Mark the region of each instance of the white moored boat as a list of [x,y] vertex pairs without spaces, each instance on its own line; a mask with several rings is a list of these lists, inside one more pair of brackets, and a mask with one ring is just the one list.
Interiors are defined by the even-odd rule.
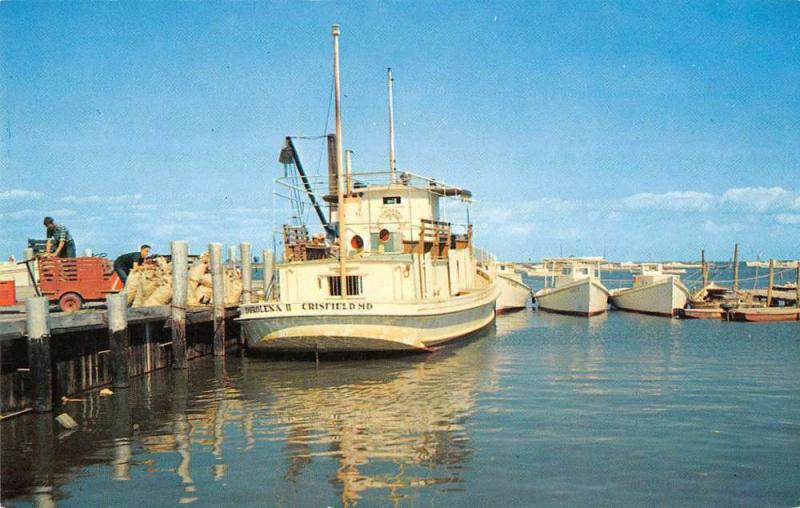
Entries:
[[395,168],[391,100],[391,70],[389,76],[390,169],[388,173],[351,173],[350,162],[343,166],[338,75],[338,26],[334,26],[334,74],[336,109],[336,136],[328,136],[329,176],[323,200],[329,204],[330,220],[326,219],[318,200],[313,179],[305,174],[290,137],[280,157],[286,166],[295,165],[298,175],[277,180],[288,189],[294,206],[307,206],[306,198],[315,209],[326,234],[309,236],[306,226],[296,218],[306,215],[295,208],[295,223],[283,227],[283,261],[277,265],[277,296],[271,301],[241,305],[239,321],[249,350],[272,352],[358,352],[421,351],[472,334],[494,323],[495,303],[499,293],[496,283],[479,274],[473,252],[472,225],[448,222],[445,217],[472,200],[469,191],[406,172],[398,174]]
[[548,287],[548,280],[545,281],[546,287],[535,294],[535,298],[539,309],[552,312],[575,315],[590,316],[607,312],[609,291],[600,283],[599,264],[594,259],[583,261],[579,258],[560,258],[547,261],[553,265],[560,267],[552,282],[552,286]]
[[525,309],[529,300],[531,299],[531,289],[523,282],[521,274],[517,273],[512,263],[493,262],[490,266],[500,291],[496,304],[496,311],[499,313],[505,313]]
[[662,265],[655,263],[650,264],[642,264],[640,274],[634,277],[632,288],[615,289],[610,292],[610,299],[613,306],[617,309],[648,314],[668,316],[675,316],[679,310],[684,308],[690,296],[690,292],[677,275],[664,273]]

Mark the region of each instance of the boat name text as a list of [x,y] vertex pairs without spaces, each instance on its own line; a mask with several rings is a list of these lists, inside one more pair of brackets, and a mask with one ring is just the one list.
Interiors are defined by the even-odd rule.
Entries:
[[244,307],[242,309],[242,314],[266,313],[281,312],[290,312],[294,310],[313,311],[337,311],[370,310],[374,307],[372,303],[358,302],[308,302],[304,303],[282,303],[262,304]]

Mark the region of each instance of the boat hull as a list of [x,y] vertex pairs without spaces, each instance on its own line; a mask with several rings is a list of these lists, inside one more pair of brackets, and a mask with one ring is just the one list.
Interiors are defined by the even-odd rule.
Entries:
[[536,300],[538,304],[538,308],[545,311],[572,315],[589,316],[600,314],[607,311],[608,303],[608,290],[600,283],[591,279],[584,279],[562,287],[543,289],[536,293]]
[[500,290],[499,296],[496,302],[496,307],[497,313],[506,313],[521,310],[527,307],[527,304],[530,299],[531,291],[529,287],[525,284],[502,275],[497,275],[497,284]]
[[795,321],[800,320],[800,309],[794,308],[771,307],[769,308],[738,309],[730,311],[730,319],[734,321],[764,322],[783,321]]
[[[435,347],[471,334],[491,324],[495,317],[495,302],[499,293],[496,285],[473,294],[437,301],[418,303],[380,303],[337,301],[318,303],[307,302],[264,304],[242,306],[243,315],[239,319],[248,350],[278,353],[337,353],[429,351]],[[257,312],[261,308],[269,310]]]
[[687,319],[725,320],[726,311],[719,307],[712,307],[710,308],[688,308],[680,309],[678,315],[680,318]]
[[618,310],[670,317],[677,316],[679,310],[685,307],[690,296],[688,289],[674,277],[652,284],[614,291],[610,295],[611,304]]

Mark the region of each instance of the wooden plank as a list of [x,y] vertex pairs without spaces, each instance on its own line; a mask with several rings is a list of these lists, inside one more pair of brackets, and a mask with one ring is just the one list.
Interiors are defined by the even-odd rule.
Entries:
[[[108,325],[106,309],[89,309],[72,313],[54,313],[50,315],[51,329],[51,335],[73,332],[100,329],[105,329]],[[129,308],[128,313],[128,324],[139,324],[149,322],[165,321],[169,318],[171,310],[169,304],[159,306]],[[16,339],[26,336],[25,324],[26,320],[25,313],[11,318],[0,319],[0,340],[9,340]],[[187,323],[196,323],[213,320],[213,310],[211,306],[199,306],[187,309]],[[225,313],[226,317],[238,317],[238,305],[226,306]]]

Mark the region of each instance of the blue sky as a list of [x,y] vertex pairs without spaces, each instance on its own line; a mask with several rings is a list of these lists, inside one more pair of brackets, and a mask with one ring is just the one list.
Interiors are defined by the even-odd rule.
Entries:
[[[116,255],[147,241],[165,252],[171,239],[188,239],[195,253],[212,240],[232,244],[247,239],[258,249],[272,245],[270,230],[282,217],[273,213],[272,180],[283,171],[276,158],[285,135],[320,135],[325,125],[331,79],[331,23],[341,23],[344,144],[355,151],[355,172],[387,169],[385,67],[394,68],[398,167],[472,188],[477,201],[472,208],[478,243],[506,259],[522,260],[560,254],[601,255],[620,260],[696,258],[702,247],[714,258],[727,259],[737,240],[745,257],[800,258],[800,1],[706,2],[445,2],[77,3],[0,3],[1,110],[0,163],[0,257],[20,253],[28,237],[43,237],[42,217],[47,213],[71,229],[79,247]],[[320,145],[308,141],[300,145],[305,164],[315,169]]]

